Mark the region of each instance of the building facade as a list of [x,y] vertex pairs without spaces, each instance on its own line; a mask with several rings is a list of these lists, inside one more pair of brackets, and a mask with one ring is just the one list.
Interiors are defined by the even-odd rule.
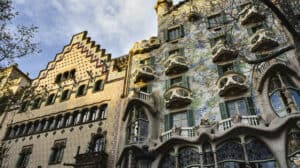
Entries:
[[[47,66],[31,84],[20,99],[19,109],[11,109],[7,115],[2,132],[2,167],[69,167],[82,168],[110,167],[127,168],[243,168],[295,168],[300,167],[300,65],[291,36],[285,29],[271,10],[256,0],[224,0],[208,1],[200,0],[182,1],[174,5],[172,0],[156,0],[155,10],[157,14],[158,28],[157,36],[134,43],[127,55],[113,58],[91,40],[85,32],[74,35],[70,42]],[[292,13],[299,16],[299,3],[295,3]],[[273,54],[278,55],[268,60]]]

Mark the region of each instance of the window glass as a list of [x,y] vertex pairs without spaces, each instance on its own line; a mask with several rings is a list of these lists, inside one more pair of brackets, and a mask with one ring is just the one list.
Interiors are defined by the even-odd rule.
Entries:
[[101,80],[99,80],[95,82],[94,91],[98,91],[102,90],[102,82],[104,81]]
[[95,142],[94,147],[94,152],[100,152],[104,150],[105,141],[104,137],[98,137],[97,139],[96,137],[94,144]]
[[215,15],[210,17],[208,17],[208,24],[209,28],[217,27],[223,24],[224,23],[224,19],[222,15],[220,14]]
[[187,127],[188,125],[187,113],[185,112],[180,112],[182,113],[173,114],[173,125],[177,127]]
[[241,100],[243,99],[240,100],[232,101],[225,103],[227,104],[227,108],[229,113],[229,116],[232,117],[238,114],[245,116],[249,115],[248,114],[248,111],[247,106],[245,100]]
[[53,146],[51,151],[49,160],[49,164],[56,164],[61,163],[63,158],[65,146],[66,146],[66,141],[65,139],[63,140],[57,140],[54,142],[54,146]]
[[49,105],[54,103],[55,94],[52,94],[48,96],[46,103],[46,105]]

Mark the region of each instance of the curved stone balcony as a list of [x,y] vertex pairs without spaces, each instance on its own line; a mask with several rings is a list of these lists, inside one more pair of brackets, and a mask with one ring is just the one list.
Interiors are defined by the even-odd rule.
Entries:
[[212,55],[213,53],[212,59],[214,63],[220,63],[224,62],[231,61],[237,58],[238,54],[238,52],[227,47],[226,47],[222,41],[219,41],[212,49]]
[[136,70],[133,75],[134,83],[142,82],[146,83],[151,81],[155,79],[156,76],[155,73],[154,69],[150,66],[146,66],[148,65],[144,66],[143,66],[137,69]]
[[186,88],[179,86],[174,86],[167,90],[164,95],[166,104],[166,108],[171,109],[181,108],[185,107],[191,103],[192,101],[192,95],[190,90]]
[[259,13],[259,11],[253,6],[254,7],[244,9],[241,13],[242,14],[241,21],[241,25],[245,26],[248,25],[257,23],[261,22],[265,20],[265,16],[263,14]]
[[186,72],[189,69],[186,58],[182,56],[178,55],[172,55],[174,56],[170,56],[165,62],[164,65],[166,69],[165,72],[165,74],[169,76],[170,75],[174,75]]
[[250,49],[251,47],[251,52],[258,52],[269,51],[274,49],[279,46],[279,45],[278,41],[274,38],[274,33],[273,33],[269,31],[263,30],[265,29],[259,29],[251,38],[251,42]]
[[247,83],[246,76],[243,75],[239,73],[233,72],[227,72],[229,73],[225,73],[217,82],[217,84],[219,96],[223,97],[228,96],[234,96],[239,95],[246,92],[248,88]]

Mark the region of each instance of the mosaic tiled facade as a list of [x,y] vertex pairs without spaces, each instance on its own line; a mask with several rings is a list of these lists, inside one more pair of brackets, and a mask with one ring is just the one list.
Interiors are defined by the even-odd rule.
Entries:
[[[114,59],[91,40],[85,32],[74,35],[71,41],[38,76],[20,99],[20,106],[7,112],[1,132],[3,139],[1,148],[2,152],[1,167],[57,167],[94,168],[99,167],[138,168],[260,168],[296,168],[300,166],[300,91],[299,59],[295,54],[293,47],[293,40],[270,9],[255,0],[226,0],[206,1],[202,0],[182,1],[174,5],[171,0],[157,0],[155,7],[158,24],[157,36],[134,43],[128,54]],[[276,52],[282,52],[278,57],[258,62]],[[299,14],[296,2],[293,13]]]

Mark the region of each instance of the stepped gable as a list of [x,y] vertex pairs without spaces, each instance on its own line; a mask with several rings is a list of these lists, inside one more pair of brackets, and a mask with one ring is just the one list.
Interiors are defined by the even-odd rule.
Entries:
[[55,89],[56,84],[55,83],[55,79],[57,74],[62,73],[71,69],[76,69],[76,80],[79,81],[84,80],[89,77],[86,71],[92,71],[93,74],[98,76],[102,74],[102,70],[106,63],[111,61],[111,54],[105,53],[106,49],[101,49],[100,45],[96,44],[94,40],[93,42],[90,37],[87,36],[87,31],[84,31],[73,36],[69,44],[65,46],[62,51],[56,55],[53,61],[49,62],[46,69],[41,70],[37,78],[33,80],[32,87],[42,87],[47,86],[48,89]]

